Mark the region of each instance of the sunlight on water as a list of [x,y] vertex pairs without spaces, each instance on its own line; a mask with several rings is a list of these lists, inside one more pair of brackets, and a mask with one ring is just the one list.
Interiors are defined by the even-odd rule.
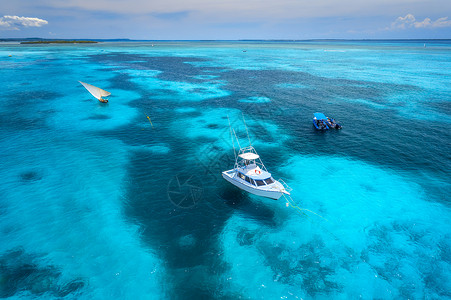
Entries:
[[230,266],[230,272],[226,275],[232,289],[244,290],[246,296],[252,299],[283,296],[310,297],[338,297],[391,298],[406,297],[421,298],[425,296],[425,288],[434,275],[436,284],[451,275],[440,260],[440,248],[446,241],[449,234],[445,220],[440,217],[448,208],[427,201],[426,195],[419,186],[395,174],[362,163],[336,158],[299,157],[290,162],[284,169],[292,178],[288,183],[294,190],[292,197],[302,203],[302,207],[310,209],[323,217],[304,211],[302,215],[295,209],[276,203],[265,202],[278,212],[278,225],[274,227],[265,226],[238,214],[230,218],[223,232],[222,243],[224,258]]
[[[93,45],[0,45],[0,140],[2,156],[0,196],[0,298],[151,299],[223,299],[398,298],[451,298],[451,249],[449,228],[450,160],[450,47],[446,42],[423,49],[415,43],[389,42],[317,42],[171,42],[101,43]],[[292,197],[304,211],[287,206],[284,200],[274,201],[245,193],[222,179],[221,172],[234,166],[232,136],[237,135],[241,146],[254,145],[274,179],[282,178],[293,188]],[[318,133],[312,126],[312,113],[320,111],[339,120],[344,129]],[[112,93],[107,104],[100,103],[84,89],[79,80],[98,86]]]

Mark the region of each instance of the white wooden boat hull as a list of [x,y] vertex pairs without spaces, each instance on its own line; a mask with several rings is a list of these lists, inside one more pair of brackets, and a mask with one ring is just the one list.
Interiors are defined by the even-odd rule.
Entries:
[[228,170],[230,171],[226,171],[222,172],[222,174],[223,178],[232,184],[241,189],[258,196],[269,198],[276,200],[277,200],[285,193],[280,190],[275,189],[265,189],[257,188],[253,186],[241,182],[241,180],[234,177],[235,173],[234,170]]

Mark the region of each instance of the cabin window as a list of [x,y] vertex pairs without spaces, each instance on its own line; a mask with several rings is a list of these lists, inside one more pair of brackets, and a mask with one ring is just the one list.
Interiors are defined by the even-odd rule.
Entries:
[[245,180],[245,175],[241,173],[238,173],[238,176],[243,180]]
[[255,181],[258,187],[259,186],[264,186],[265,184],[263,180],[255,180]]
[[265,183],[269,185],[270,184],[274,183],[274,181],[272,177],[268,178],[263,181],[267,182]]
[[251,181],[251,179],[249,177],[245,176],[245,180],[249,183],[252,184]]
[[251,178],[251,182],[255,187],[256,185],[255,181]]

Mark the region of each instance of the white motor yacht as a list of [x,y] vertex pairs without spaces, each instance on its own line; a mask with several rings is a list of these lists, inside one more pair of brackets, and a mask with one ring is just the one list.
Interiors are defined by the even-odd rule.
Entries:
[[291,190],[282,180],[276,181],[267,170],[256,151],[252,146],[241,148],[236,159],[234,168],[230,170],[222,172],[223,178],[239,188],[256,195],[277,200],[284,194],[289,195]]

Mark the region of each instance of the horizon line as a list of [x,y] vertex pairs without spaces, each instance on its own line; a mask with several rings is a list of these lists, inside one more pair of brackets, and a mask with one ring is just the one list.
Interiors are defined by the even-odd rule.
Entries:
[[272,41],[291,42],[314,41],[451,41],[451,39],[423,38],[405,38],[401,39],[397,38],[377,39],[349,39],[333,38],[293,39],[141,39],[119,38],[101,38],[97,39],[93,38],[50,38],[30,37],[25,38],[0,38],[0,41],[18,41],[33,40],[56,41],[120,41],[141,42],[145,41],[148,42],[161,41],[165,42],[176,41],[206,42],[219,41],[217,42],[224,41]]

